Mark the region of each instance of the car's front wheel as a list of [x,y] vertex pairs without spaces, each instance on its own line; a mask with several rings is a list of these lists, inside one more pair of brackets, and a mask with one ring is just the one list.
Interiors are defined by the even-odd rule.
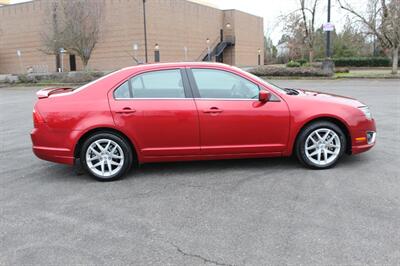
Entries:
[[95,178],[100,181],[112,181],[120,178],[131,168],[132,162],[132,152],[128,143],[121,137],[115,134],[103,132],[95,134],[86,139],[82,147],[80,157],[81,163],[85,170]]
[[316,122],[309,125],[303,129],[298,138],[296,144],[296,153],[297,157],[302,164],[308,167],[316,169],[325,169],[334,166],[343,154],[346,148],[346,137],[342,130],[336,124],[326,121],[319,121],[321,122]]

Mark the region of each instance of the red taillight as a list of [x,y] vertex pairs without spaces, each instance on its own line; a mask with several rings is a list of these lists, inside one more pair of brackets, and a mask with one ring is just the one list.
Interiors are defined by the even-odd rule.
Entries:
[[35,128],[37,128],[39,124],[45,123],[44,122],[44,120],[39,113],[39,112],[34,109],[33,110],[33,123]]

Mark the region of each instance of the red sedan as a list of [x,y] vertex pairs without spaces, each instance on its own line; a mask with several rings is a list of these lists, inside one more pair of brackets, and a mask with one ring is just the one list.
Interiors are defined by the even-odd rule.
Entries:
[[132,166],[149,162],[288,156],[295,154],[301,163],[309,168],[322,169],[333,167],[344,153],[355,154],[369,150],[375,144],[376,132],[375,123],[367,106],[354,99],[327,94],[296,89],[282,89],[235,67],[213,63],[170,63],[143,65],[125,68],[76,89],[66,88],[43,89],[37,93],[38,99],[33,111],[34,128],[31,134],[33,150],[37,157],[45,160],[73,165],[78,159],[86,171],[97,179],[103,181],[114,180],[124,175]]

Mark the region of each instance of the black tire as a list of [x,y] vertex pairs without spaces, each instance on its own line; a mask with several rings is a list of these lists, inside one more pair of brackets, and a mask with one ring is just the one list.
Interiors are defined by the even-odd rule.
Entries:
[[[346,149],[346,136],[341,128],[335,124],[331,122],[327,121],[317,121],[306,126],[300,133],[297,138],[295,148],[295,152],[298,159],[303,165],[309,168],[314,169],[327,169],[333,167],[339,160],[343,155]],[[305,147],[307,138],[315,131],[319,129],[329,129],[333,131],[338,135],[340,142],[340,148],[339,152],[336,157],[333,161],[325,165],[319,165],[315,163],[308,158],[306,154],[306,149]]]
[[[108,132],[100,132],[88,137],[84,142],[80,154],[80,158],[81,164],[84,170],[89,174],[95,178],[96,180],[105,182],[117,180],[121,178],[125,173],[131,169],[133,161],[133,153],[129,144],[124,138],[116,134]],[[102,176],[97,174],[90,169],[86,160],[86,153],[91,144],[100,139],[104,139],[111,140],[115,142],[119,145],[122,150],[124,158],[121,169],[117,172],[111,175],[107,176]]]

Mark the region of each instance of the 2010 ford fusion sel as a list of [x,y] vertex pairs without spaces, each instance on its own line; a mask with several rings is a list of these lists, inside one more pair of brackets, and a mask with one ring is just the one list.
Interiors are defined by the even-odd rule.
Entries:
[[188,63],[151,64],[129,67],[112,73],[77,89],[65,88],[42,89],[37,94],[38,98],[33,111],[34,128],[31,134],[33,150],[37,157],[45,160],[73,165],[78,159],[86,171],[99,181],[108,181],[120,178],[134,165],[152,162],[288,156],[295,154],[303,165],[315,169],[324,169],[334,166],[343,154],[355,154],[366,151],[374,146],[376,137],[375,122],[367,106],[354,99],[298,89],[282,89],[238,68],[216,63]]

